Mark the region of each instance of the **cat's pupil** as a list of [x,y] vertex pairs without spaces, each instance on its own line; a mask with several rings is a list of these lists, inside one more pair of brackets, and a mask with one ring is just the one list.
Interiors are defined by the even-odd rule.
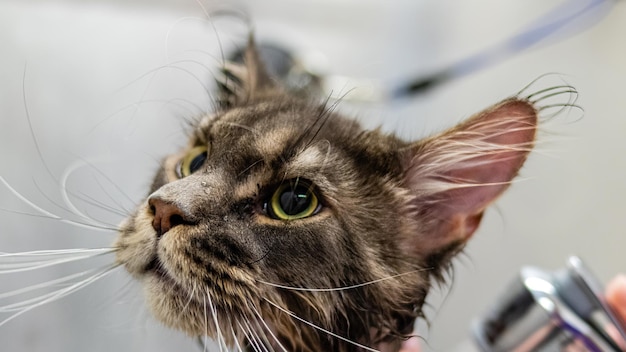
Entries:
[[283,210],[286,214],[291,216],[299,214],[303,212],[308,209],[312,201],[310,191],[306,187],[299,186],[295,188],[287,188],[280,196],[280,205]]
[[190,173],[193,173],[202,167],[202,166],[205,162],[207,158],[207,152],[204,152],[194,157],[189,165],[189,169]]
[[310,217],[320,211],[321,207],[317,196],[314,189],[310,183],[297,179],[282,185],[275,191],[268,203],[265,203],[264,208],[269,216],[275,219],[284,220],[295,220]]

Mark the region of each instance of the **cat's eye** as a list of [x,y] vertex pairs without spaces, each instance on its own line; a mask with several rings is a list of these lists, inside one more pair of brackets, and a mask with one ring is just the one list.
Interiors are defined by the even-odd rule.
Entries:
[[207,158],[207,152],[208,148],[205,146],[197,146],[190,150],[181,161],[178,166],[178,170],[179,177],[185,177],[190,175],[200,169],[205,162]]
[[294,220],[308,217],[318,213],[321,207],[313,185],[307,182],[300,180],[295,180],[290,182],[280,185],[273,194],[269,202],[266,206],[268,215],[273,218],[283,220]]

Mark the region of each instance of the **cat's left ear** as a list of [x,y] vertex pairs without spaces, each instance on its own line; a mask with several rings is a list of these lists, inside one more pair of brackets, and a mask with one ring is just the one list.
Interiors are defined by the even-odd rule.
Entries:
[[219,100],[223,108],[244,105],[277,90],[277,86],[269,75],[259,55],[253,36],[250,35],[247,47],[243,56],[243,63],[239,63],[226,61],[221,69],[222,75],[216,78],[220,96]]
[[416,254],[430,256],[445,256],[459,249],[472,235],[479,225],[485,208],[505,191],[522,166],[534,142],[537,124],[537,111],[531,103],[513,97],[491,107],[446,132],[411,145],[404,153],[404,184],[410,191],[412,199],[410,209],[419,235],[404,239],[403,247]]

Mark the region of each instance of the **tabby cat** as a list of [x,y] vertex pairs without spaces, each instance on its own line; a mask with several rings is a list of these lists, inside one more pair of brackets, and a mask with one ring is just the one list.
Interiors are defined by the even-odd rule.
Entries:
[[479,225],[486,207],[508,187],[525,161],[535,139],[539,111],[533,96],[508,98],[447,131],[422,140],[408,142],[377,130],[363,130],[358,123],[333,112],[334,105],[314,99],[292,96],[268,76],[252,43],[247,49],[244,64],[226,63],[219,84],[221,92],[217,112],[201,117],[190,135],[186,148],[165,158],[153,181],[149,195],[123,223],[115,244],[117,262],[142,284],[149,307],[157,319],[192,336],[209,336],[222,345],[236,350],[317,351],[397,351],[411,333],[415,320],[422,316],[422,306],[432,281],[443,280],[453,257],[461,251]]

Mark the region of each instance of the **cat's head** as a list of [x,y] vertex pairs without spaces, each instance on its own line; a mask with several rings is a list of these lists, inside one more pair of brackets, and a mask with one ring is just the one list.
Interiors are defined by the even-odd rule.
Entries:
[[420,141],[405,141],[380,131],[364,131],[358,123],[338,115],[328,103],[291,97],[267,77],[252,44],[246,52],[246,65],[227,64],[221,84],[221,110],[201,118],[193,129],[186,148],[164,159],[148,196],[124,223],[116,243],[118,262],[143,284],[149,306],[160,321],[195,336],[208,335],[234,346],[266,344],[297,351],[358,350],[357,344],[394,350],[418,317],[432,278],[438,279],[477,228],[486,207],[506,189],[522,165],[534,141],[538,113],[531,103],[517,97],[502,101],[448,131]]

